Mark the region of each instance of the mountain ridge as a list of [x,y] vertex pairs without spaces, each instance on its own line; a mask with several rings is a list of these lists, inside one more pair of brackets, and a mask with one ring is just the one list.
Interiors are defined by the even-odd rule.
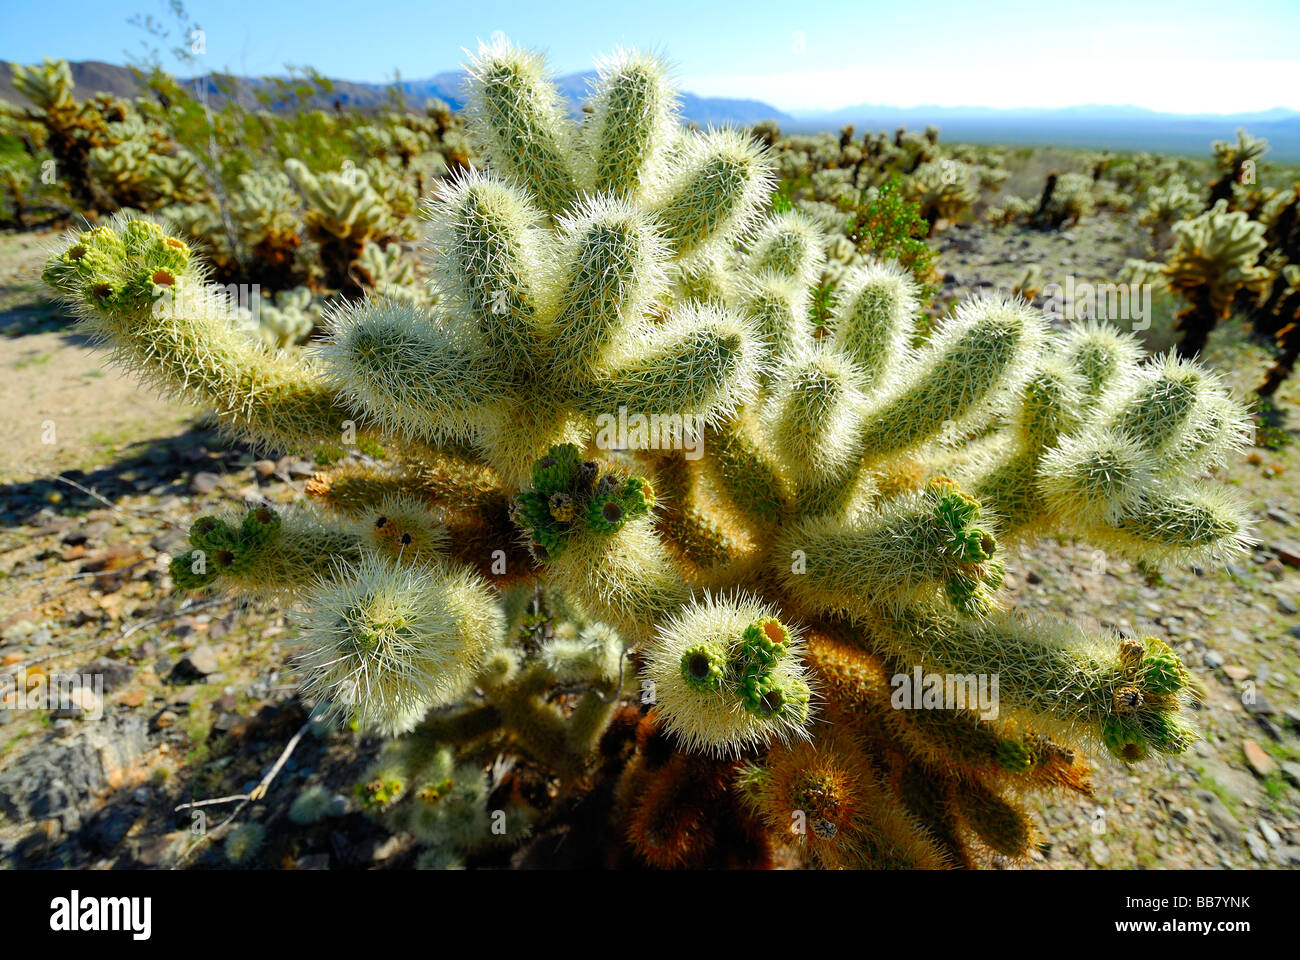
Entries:
[[[749,124],[774,119],[785,132],[835,131],[850,122],[861,130],[940,125],[944,139],[962,142],[1164,152],[1205,156],[1214,140],[1234,138],[1237,127],[1247,126],[1252,134],[1270,140],[1269,160],[1300,163],[1300,111],[1282,107],[1232,114],[1172,114],[1132,105],[1089,104],[1057,108],[1000,108],[976,106],[941,107],[936,105],[901,107],[867,103],[830,110],[781,110],[760,100],[702,96],[682,91],[681,116],[699,125]],[[333,80],[334,92],[309,98],[308,105],[328,109],[335,105],[348,109],[377,110],[391,104],[391,92],[396,85],[413,108],[435,97],[458,109],[464,107],[464,70],[451,70],[418,79],[385,84]],[[132,97],[140,91],[130,68],[98,61],[71,62],[76,95],[82,98],[98,91]],[[573,115],[578,116],[593,70],[562,75],[555,80]],[[12,84],[12,63],[0,60],[0,98],[21,101]],[[241,98],[270,85],[265,79],[236,78]],[[213,99],[221,98],[211,74],[200,77]]]

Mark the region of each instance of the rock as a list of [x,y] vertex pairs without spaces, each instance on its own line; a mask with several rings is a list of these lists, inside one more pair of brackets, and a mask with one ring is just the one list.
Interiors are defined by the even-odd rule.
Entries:
[[80,670],[80,673],[103,677],[103,690],[105,694],[111,693],[125,685],[134,675],[134,668],[129,664],[106,657],[100,657],[93,660]]
[[1251,573],[1249,570],[1235,563],[1226,563],[1225,568],[1229,574],[1239,579],[1246,580],[1250,579]]
[[59,718],[75,719],[85,715],[98,713],[102,708],[102,700],[92,688],[78,684],[66,692],[66,697],[60,694],[58,707],[53,712],[54,717]]
[[1282,840],[1280,834],[1266,821],[1260,820],[1257,825],[1260,833],[1271,847],[1277,847],[1282,845]]
[[253,462],[252,467],[253,471],[260,477],[268,477],[273,475],[276,470],[276,466],[275,462],[267,459],[264,459]]
[[1286,866],[1300,866],[1300,846],[1292,845],[1286,845],[1277,849],[1276,853],[1279,860]]
[[1274,723],[1264,716],[1255,716],[1254,718],[1257,725],[1272,739],[1280,742],[1282,738],[1282,732]]
[[212,724],[212,728],[220,732],[226,733],[236,729],[244,723],[244,719],[237,714],[228,712],[220,715]]
[[1026,582],[1033,584],[1038,584],[1042,582],[1041,576],[1031,569],[1025,575]]
[[1206,667],[1213,669],[1223,666],[1224,661],[1222,656],[1218,653],[1212,650],[1207,650],[1203,656],[1203,661]]
[[160,553],[165,553],[171,557],[175,557],[187,552],[190,548],[187,534],[183,531],[174,530],[166,533],[157,535],[151,538],[149,542],[151,547]]
[[164,868],[171,865],[183,848],[193,838],[189,830],[180,830],[157,837],[141,848],[136,858],[140,865],[152,868]]
[[207,643],[198,645],[186,654],[178,665],[178,669],[184,669],[203,678],[215,673],[220,669],[216,653]]
[[379,862],[388,859],[401,848],[401,840],[399,836],[394,835],[389,837],[377,846],[373,852],[373,860]]
[[102,855],[109,855],[114,851],[138,819],[141,811],[135,806],[123,803],[113,803],[105,806],[96,811],[82,827],[81,834],[83,843]]
[[26,619],[20,619],[10,624],[4,631],[4,638],[10,642],[14,642],[22,640],[30,636],[37,631],[38,627],[33,621]]
[[1218,831],[1226,837],[1233,837],[1240,834],[1240,824],[1217,796],[1209,790],[1199,789],[1192,794],[1200,804],[1207,817]]
[[1257,776],[1265,778],[1278,769],[1277,762],[1259,746],[1255,740],[1247,740],[1243,742],[1242,747],[1248,763]]
[[1295,787],[1300,788],[1300,763],[1292,761],[1283,761],[1280,765],[1283,774],[1290,783]]
[[1231,665],[1223,668],[1223,672],[1231,679],[1237,682],[1241,682],[1247,679],[1251,674],[1250,669],[1240,665]]
[[1267,517],[1277,523],[1284,526],[1290,526],[1293,521],[1289,514],[1279,508],[1269,508],[1266,512]]
[[153,730],[158,731],[165,730],[169,728],[175,723],[178,718],[177,714],[172,711],[167,709],[163,709],[156,714],[152,719],[150,725]]
[[1286,708],[1284,715],[1287,722],[1291,727],[1300,730],[1300,711],[1295,708]]
[[304,856],[299,858],[295,864],[297,870],[328,870],[330,858],[328,853],[318,853]]
[[1300,606],[1289,596],[1280,594],[1277,598],[1278,608],[1283,614],[1294,615],[1300,612]]
[[1243,698],[1243,706],[1246,711],[1256,717],[1269,717],[1277,714],[1277,708],[1260,693],[1256,692],[1253,697]]
[[1246,841],[1252,855],[1255,859],[1261,862],[1269,862],[1269,851],[1267,845],[1262,841],[1258,835],[1251,833],[1246,835]]
[[1110,848],[1099,838],[1094,838],[1090,844],[1090,852],[1093,859],[1099,866],[1104,867],[1110,863],[1112,856]]
[[1300,567],[1300,546],[1288,541],[1277,541],[1269,545],[1272,551],[1282,563],[1292,567]]
[[146,720],[135,714],[107,714],[99,722],[80,726],[65,740],[38,744],[0,770],[0,807],[13,821],[24,822],[58,819],[67,831],[76,830],[82,821],[78,810],[85,809],[93,798],[106,789],[115,789],[124,785],[129,772],[141,758],[148,746]]
[[190,486],[193,492],[199,494],[210,494],[217,490],[221,482],[221,478],[216,474],[205,471],[200,471],[193,476]]

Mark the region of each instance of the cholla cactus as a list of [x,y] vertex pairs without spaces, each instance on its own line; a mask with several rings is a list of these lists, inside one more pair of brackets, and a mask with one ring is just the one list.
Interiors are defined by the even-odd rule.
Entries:
[[1247,171],[1252,169],[1256,160],[1268,150],[1267,140],[1253,137],[1243,129],[1238,129],[1236,142],[1216,141],[1212,144],[1215,162],[1222,175],[1211,186],[1209,204],[1211,208],[1221,200],[1231,207],[1235,196],[1235,188],[1254,177],[1247,178]]
[[285,170],[303,198],[306,209],[305,222],[308,236],[318,245],[324,286],[349,298],[361,297],[372,284],[366,282],[370,277],[358,270],[357,265],[368,247],[392,237],[398,226],[393,210],[382,195],[371,186],[371,173],[354,167],[336,172],[313,174],[302,161],[291,158],[285,162]]
[[1053,229],[1059,229],[1067,224],[1073,225],[1081,218],[1091,214],[1095,208],[1092,179],[1086,175],[1070,172],[1059,174],[1054,171],[1048,175],[1038,206],[1030,219],[1031,223]]
[[[1169,647],[1013,615],[1000,592],[1006,543],[1044,532],[1066,533],[1143,562],[1232,556],[1247,538],[1243,508],[1199,475],[1245,441],[1244,415],[1211,374],[1190,361],[1141,359],[1134,341],[1100,325],[1053,335],[1042,315],[1017,298],[967,301],[916,346],[916,283],[901,267],[864,261],[842,271],[818,338],[811,319],[827,241],[814,220],[790,209],[763,219],[771,162],[757,144],[734,132],[681,130],[661,63],[633,52],[602,61],[582,127],[572,125],[539,57],[503,43],[482,49],[470,69],[474,135],[489,167],[454,178],[426,207],[437,307],[375,297],[334,312],[320,356],[272,354],[239,333],[187,246],[146,221],[126,219],[70,236],[44,275],[126,364],[177,395],[212,406],[231,432],[280,447],[382,440],[393,465],[353,464],[312,479],[308,491],[329,511],[261,509],[198,521],[171,574],[181,588],[220,586],[291,599],[306,608],[302,674],[307,694],[361,728],[451,746],[478,760],[503,749],[561,778],[566,804],[591,784],[638,860],[658,867],[761,863],[799,810],[823,847],[804,846],[812,862],[833,866],[970,865],[1025,853],[1033,835],[1013,795],[1028,788],[1088,789],[1082,749],[1103,749],[1124,761],[1185,749],[1194,734],[1179,710],[1196,689]],[[911,676],[1000,678],[1000,701],[936,704],[943,709],[899,709],[894,694]],[[372,804],[388,811],[419,788],[410,772],[386,767],[373,777]],[[544,596],[565,607],[568,628],[520,632],[522,605]],[[637,695],[655,711],[631,724],[625,699]],[[435,809],[429,836],[446,827]]]
[[287,290],[278,291],[271,297],[265,297],[261,303],[255,335],[269,347],[279,349],[305,342],[319,319],[318,311],[312,309],[312,291],[305,286]]
[[79,103],[72,95],[73,82],[68,61],[46,58],[39,67],[14,64],[12,81],[16,90],[34,103],[34,109],[2,108],[5,116],[33,126],[42,131],[42,144],[53,157],[60,182],[65,184],[69,194],[82,210],[93,211],[112,209],[111,202],[95,184],[90,172],[90,151],[109,142],[108,125],[110,120],[122,118],[116,110],[106,116],[101,104],[91,100]]
[[1189,306],[1179,314],[1178,329],[1183,335],[1177,346],[1181,356],[1196,356],[1203,349],[1210,332],[1218,322],[1229,315],[1234,298],[1240,290],[1261,291],[1269,278],[1267,269],[1255,263],[1266,246],[1264,224],[1251,220],[1241,211],[1228,212],[1226,200],[1218,200],[1211,209],[1196,217],[1173,225],[1176,241],[1164,269],[1170,288],[1187,299]]
[[996,226],[1005,227],[1019,221],[1027,220],[1036,209],[1034,203],[1016,195],[1008,194],[995,204],[990,204],[985,210],[985,216],[988,221]]
[[977,197],[977,192],[972,182],[972,168],[967,164],[954,160],[927,161],[916,168],[909,182],[911,197],[920,203],[922,215],[931,225],[941,219],[952,222],[962,217]]
[[1169,245],[1172,238],[1171,228],[1174,223],[1195,216],[1202,208],[1201,200],[1181,177],[1174,177],[1166,183],[1151,187],[1147,193],[1147,201],[1139,217],[1139,223],[1150,228],[1152,236],[1152,249],[1154,253],[1162,253]]

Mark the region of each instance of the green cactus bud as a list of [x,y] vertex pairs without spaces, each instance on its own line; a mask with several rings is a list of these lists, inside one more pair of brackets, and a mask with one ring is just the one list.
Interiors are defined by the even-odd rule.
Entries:
[[1187,683],[1185,670],[1180,660],[1174,652],[1167,649],[1150,652],[1142,661],[1137,680],[1141,687],[1155,695],[1172,695],[1185,687]]
[[1013,773],[1026,773],[1033,769],[1037,762],[1036,754],[1030,745],[1022,740],[1014,739],[1003,739],[998,742],[996,749],[996,758],[1000,768]]
[[1146,758],[1148,750],[1141,728],[1134,722],[1117,715],[1113,715],[1103,720],[1101,732],[1103,742],[1112,755],[1128,763],[1138,762]]
[[725,654],[719,646],[712,643],[705,642],[690,646],[682,652],[681,661],[682,676],[686,683],[694,688],[710,692],[721,691],[725,676],[726,666]]
[[[763,603],[743,594],[732,597],[709,597],[682,607],[662,624],[648,650],[643,679],[653,685],[655,702],[668,730],[689,750],[729,756],[753,744],[806,736],[804,729],[809,718],[811,693],[801,664],[799,643]],[[743,663],[745,668],[739,675],[729,667],[720,683],[700,684],[684,666],[684,656],[703,645],[709,645],[730,664]],[[779,648],[787,651],[772,669],[758,669],[760,655],[773,656]]]

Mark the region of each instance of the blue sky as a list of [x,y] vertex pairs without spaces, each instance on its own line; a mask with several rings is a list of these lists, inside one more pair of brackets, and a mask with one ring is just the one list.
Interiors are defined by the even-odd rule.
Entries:
[[[373,0],[190,0],[185,7],[207,34],[203,67],[252,74],[278,73],[288,63],[313,66],[332,77],[365,81],[423,77],[459,66],[466,48],[501,31],[517,43],[546,50],[557,73],[589,69],[593,55],[623,45],[654,49],[669,57],[683,88],[704,95],[754,97],[788,110],[831,108],[864,102],[901,105],[1064,106],[1089,103],[1131,104],[1178,112],[1233,112],[1283,106],[1300,109],[1300,0],[1150,0],[1098,0],[1092,3],[1015,0],[754,0],[742,3],[687,0],[541,2]],[[0,59],[32,63],[44,56],[123,62],[144,35],[127,20],[138,12],[172,23],[163,1],[5,0],[0,5]]]

